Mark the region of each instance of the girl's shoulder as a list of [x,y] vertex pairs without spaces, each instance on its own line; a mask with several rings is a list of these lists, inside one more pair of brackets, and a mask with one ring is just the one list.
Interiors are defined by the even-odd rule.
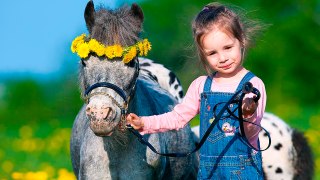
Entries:
[[254,84],[259,84],[264,85],[264,82],[261,80],[263,79],[261,79],[257,76],[255,76],[249,81]]
[[205,82],[208,77],[208,76],[203,75],[198,77],[194,80],[193,81],[192,83],[200,84]]
[[249,81],[252,83],[253,87],[258,88],[261,92],[261,90],[265,91],[265,86],[263,81],[259,77],[255,76]]
[[192,92],[192,94],[200,94],[203,90],[204,85],[206,80],[208,76],[201,76],[197,77],[197,78],[193,80],[188,89],[187,93],[190,92]]
[[204,75],[202,76],[197,77],[194,81],[193,79],[193,83],[192,81],[191,85],[198,87],[202,86],[203,87],[207,78],[209,77]]

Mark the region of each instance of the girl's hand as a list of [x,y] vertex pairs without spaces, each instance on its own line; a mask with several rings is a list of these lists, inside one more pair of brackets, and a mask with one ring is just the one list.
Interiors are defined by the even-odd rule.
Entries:
[[242,109],[243,113],[241,114],[243,114],[243,118],[248,118],[252,116],[256,110],[258,105],[258,102],[255,102],[254,99],[256,97],[250,97],[252,98],[247,98],[243,99]]
[[138,130],[143,128],[144,126],[144,125],[140,118],[136,114],[132,113],[128,114],[126,118],[128,123],[135,129]]

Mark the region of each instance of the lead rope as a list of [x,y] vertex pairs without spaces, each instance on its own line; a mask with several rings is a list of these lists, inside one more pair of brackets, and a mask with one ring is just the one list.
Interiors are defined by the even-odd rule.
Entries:
[[[243,119],[242,112],[242,100],[244,97],[246,93],[255,91],[255,94],[258,96],[253,100],[257,103],[260,97],[260,93],[257,89],[253,88],[252,84],[251,83],[249,84],[246,83],[243,88],[243,91],[248,91],[246,92],[241,94],[239,103],[238,108],[238,117],[240,124],[240,131],[245,143],[251,148],[257,151],[264,151],[268,149],[270,147],[271,143],[271,138],[269,132],[264,128],[262,126],[252,122]],[[244,122],[246,122],[254,125],[263,129],[268,137],[268,146],[264,149],[262,149],[262,150],[255,147],[250,143],[246,136],[244,128]],[[259,145],[258,146],[259,148]]]
[[[199,150],[206,140],[217,123],[221,118],[223,114],[227,109],[229,105],[238,99],[241,104],[239,102],[239,107],[241,107],[244,95],[251,92],[257,95],[255,99],[256,103],[259,100],[260,96],[260,94],[258,90],[252,87],[252,83],[248,82],[246,84],[245,82],[243,89],[236,92],[223,107],[209,127],[198,144],[195,149],[190,152],[186,153],[161,153],[156,150],[142,135],[129,124],[126,125],[128,130],[136,136],[140,142],[148,147],[155,153],[163,156],[172,157],[186,157]],[[247,143],[248,142],[250,147],[252,147],[256,150],[259,151],[263,151],[269,148],[271,144],[271,139],[269,133],[263,128],[266,131],[269,138],[269,143],[266,149],[260,150],[255,148],[250,144],[246,138],[245,137]],[[243,126],[243,122],[249,122],[245,120],[244,121],[242,117],[241,119],[239,119],[240,123],[240,127]],[[240,95],[240,99],[238,95],[242,92],[241,97]],[[240,108],[241,113],[242,112],[242,108]],[[245,136],[245,134],[242,135]]]
[[224,106],[222,109],[218,114],[215,121],[212,122],[212,123],[207,130],[197,146],[196,147],[195,149],[190,152],[186,153],[159,153],[143,136],[129,124],[128,126],[127,124],[127,129],[136,136],[141,143],[147,146],[155,153],[163,156],[174,157],[186,157],[199,150],[204,143],[219,120],[230,103],[240,94],[241,90],[237,91]]

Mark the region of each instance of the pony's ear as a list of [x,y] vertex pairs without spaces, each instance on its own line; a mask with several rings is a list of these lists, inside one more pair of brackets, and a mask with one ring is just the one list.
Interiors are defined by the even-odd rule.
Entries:
[[92,28],[94,24],[95,15],[95,11],[93,2],[94,1],[90,0],[87,4],[85,9],[84,16],[86,23],[87,28],[89,32],[90,34],[92,29]]
[[133,3],[131,7],[131,11],[133,15],[143,22],[144,18],[144,16],[141,8],[135,3]]

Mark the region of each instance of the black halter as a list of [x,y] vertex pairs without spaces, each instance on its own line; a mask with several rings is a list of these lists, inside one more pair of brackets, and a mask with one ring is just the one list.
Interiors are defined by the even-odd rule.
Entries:
[[[103,95],[108,97],[120,108],[121,112],[121,119],[119,127],[122,132],[126,129],[126,116],[128,109],[128,104],[130,100],[130,97],[132,97],[134,91],[140,68],[139,67],[139,61],[137,57],[136,56],[134,60],[135,60],[137,64],[135,66],[135,72],[133,78],[134,80],[130,82],[129,89],[129,95],[127,96],[123,89],[122,89],[116,85],[108,82],[98,82],[88,87],[85,91],[84,95],[84,100],[85,100],[87,104],[92,96],[99,95]],[[91,91],[99,87],[105,87],[113,90],[123,99],[123,103],[122,105],[118,102],[109,94],[105,92],[95,92],[91,93]]]
[[[215,118],[215,119],[211,124],[203,136],[196,148],[190,152],[186,153],[159,153],[141,134],[130,125],[127,125],[128,130],[136,136],[141,143],[147,146],[155,153],[163,156],[174,157],[186,157],[199,150],[206,140],[217,123],[221,118],[223,114],[226,110],[228,110],[229,105],[233,103],[238,103],[238,105],[239,117],[237,117],[232,113],[239,121],[240,122],[240,126],[241,134],[245,140],[245,143],[252,148],[257,151],[263,151],[267,150],[270,146],[271,144],[271,140],[269,132],[261,126],[243,119],[242,114],[242,102],[245,95],[246,94],[251,92],[255,94],[256,96],[254,100],[256,102],[258,101],[260,97],[260,93],[258,89],[254,88],[250,82],[246,82],[243,86],[242,90],[237,91],[222,108]],[[264,149],[258,149],[252,146],[248,140],[247,140],[244,129],[243,122],[247,122],[261,127],[266,133],[269,139],[268,146]]]
[[125,103],[127,103],[127,97],[125,93],[122,89],[115,85],[111,83],[105,82],[100,82],[96,83],[92,85],[87,89],[86,88],[85,95],[85,96],[89,96],[87,95],[94,89],[100,87],[105,87],[109,88],[113,90],[119,95],[121,96]]

